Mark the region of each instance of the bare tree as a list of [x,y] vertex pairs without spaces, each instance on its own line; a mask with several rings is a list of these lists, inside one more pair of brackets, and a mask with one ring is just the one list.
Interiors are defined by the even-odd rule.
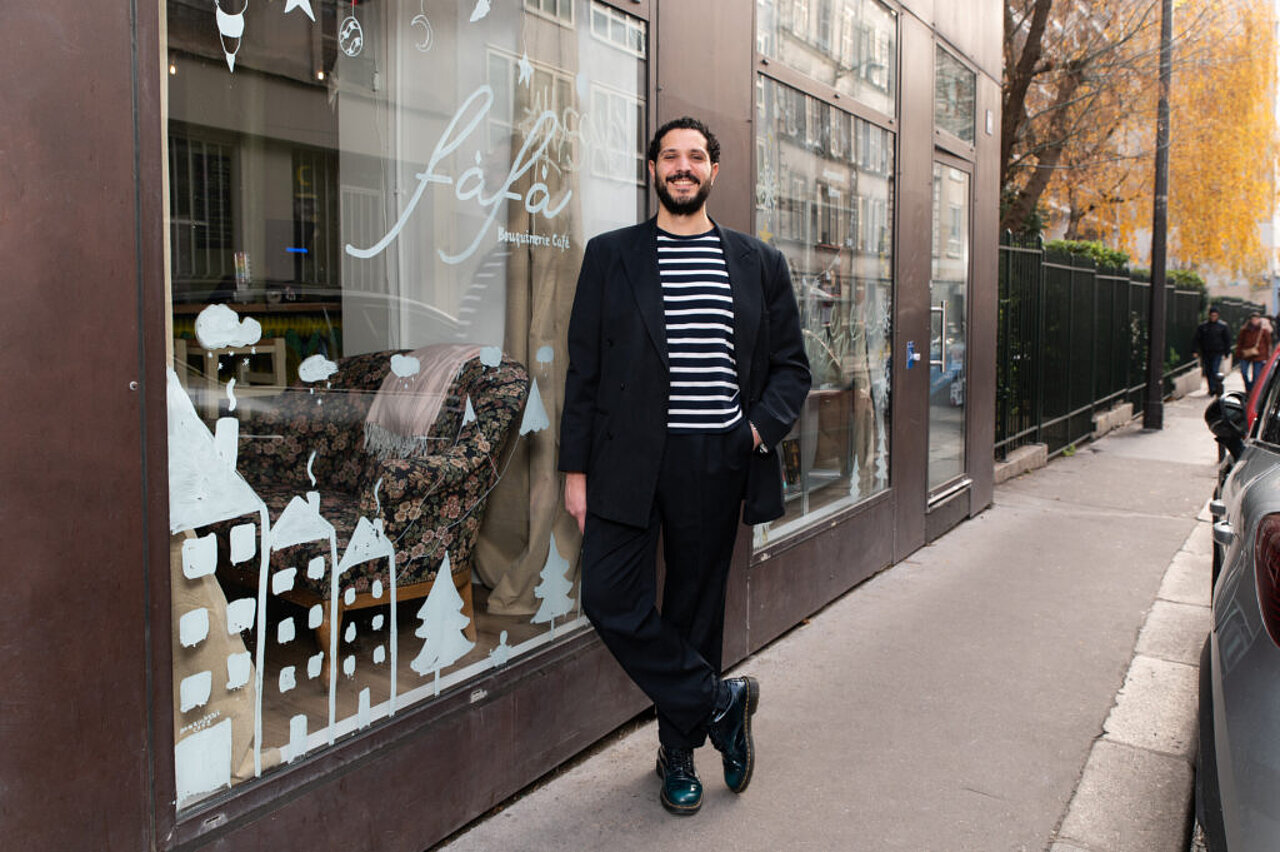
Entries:
[[1048,188],[1059,171],[1082,168],[1101,159],[1122,160],[1115,143],[1125,141],[1113,131],[1134,112],[1151,109],[1142,101],[1152,87],[1158,59],[1154,44],[1159,22],[1159,0],[1006,0],[1004,48],[1005,71],[1001,145],[1003,206],[1001,227],[1016,231],[1027,231]]

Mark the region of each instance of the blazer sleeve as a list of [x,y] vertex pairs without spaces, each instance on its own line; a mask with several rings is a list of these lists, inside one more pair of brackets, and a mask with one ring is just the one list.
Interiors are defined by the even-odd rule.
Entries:
[[748,416],[766,446],[775,447],[790,430],[798,417],[811,385],[810,367],[805,351],[797,304],[785,257],[775,249],[766,248],[765,257],[770,271],[765,280],[765,317],[768,352],[767,372],[759,398],[752,401]]
[[597,239],[587,243],[571,310],[567,341],[569,360],[560,428],[559,471],[587,473],[591,449],[600,367],[600,335],[602,316],[603,270],[600,258],[601,252]]

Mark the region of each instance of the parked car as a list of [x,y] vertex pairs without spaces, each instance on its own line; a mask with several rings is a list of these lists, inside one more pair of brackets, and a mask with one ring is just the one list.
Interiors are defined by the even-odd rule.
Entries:
[[1259,399],[1278,358],[1280,358],[1280,346],[1276,346],[1254,381],[1252,389],[1248,396],[1247,407],[1247,427],[1251,428],[1257,416]]
[[1211,403],[1204,417],[1225,451],[1219,486],[1210,507],[1215,518],[1211,631],[1202,652],[1200,674],[1200,747],[1196,780],[1196,809],[1210,852],[1258,852],[1280,848],[1280,530],[1280,383],[1275,370],[1259,393],[1259,416],[1248,426],[1245,395],[1233,392]]

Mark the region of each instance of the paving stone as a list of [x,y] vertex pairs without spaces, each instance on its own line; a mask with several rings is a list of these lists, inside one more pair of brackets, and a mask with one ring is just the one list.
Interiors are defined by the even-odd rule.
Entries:
[[1210,610],[1204,606],[1157,600],[1149,614],[1137,642],[1136,653],[1151,657],[1192,666],[1198,665],[1201,650],[1210,625]]
[[1094,747],[1054,848],[1066,843],[1065,849],[1079,848],[1099,852],[1184,852],[1187,848],[1186,828],[1190,806],[1186,793],[1192,782],[1192,767],[1186,760],[1100,739]]
[[1158,597],[1166,600],[1203,606],[1209,606],[1211,595],[1211,557],[1192,553],[1186,550],[1180,550],[1174,557],[1158,592]]
[[1104,724],[1105,740],[1192,759],[1196,748],[1196,722],[1198,683],[1198,668],[1194,666],[1138,655],[1132,661],[1123,686],[1116,697],[1116,703]]

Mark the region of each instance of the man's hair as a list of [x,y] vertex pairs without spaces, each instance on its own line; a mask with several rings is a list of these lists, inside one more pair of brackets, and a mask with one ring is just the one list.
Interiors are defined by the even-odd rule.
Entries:
[[702,134],[706,140],[708,157],[712,163],[718,163],[720,158],[720,145],[717,138],[704,123],[690,116],[685,116],[668,121],[658,129],[650,143],[647,154],[647,161],[656,161],[659,153],[662,140],[669,131],[676,129],[692,129]]

